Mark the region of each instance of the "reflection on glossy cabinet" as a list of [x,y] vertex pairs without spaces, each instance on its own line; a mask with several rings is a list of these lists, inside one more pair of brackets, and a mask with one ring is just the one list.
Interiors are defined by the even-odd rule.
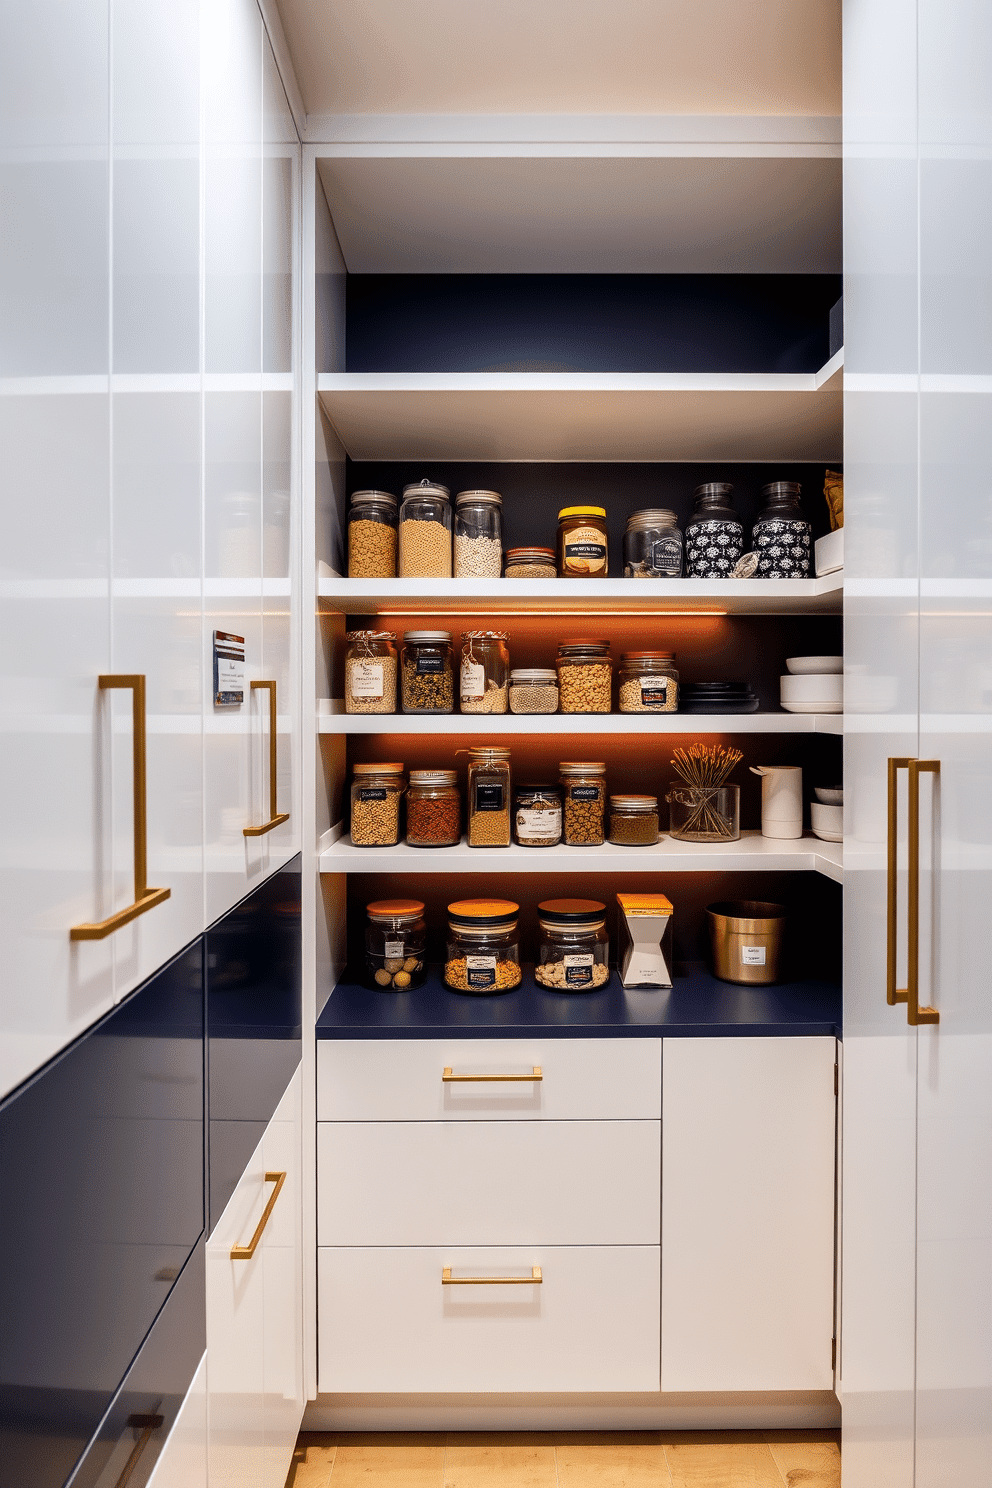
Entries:
[[156,1462],[154,1470],[148,1481],[147,1488],[207,1488],[207,1356],[204,1354],[172,1429]]

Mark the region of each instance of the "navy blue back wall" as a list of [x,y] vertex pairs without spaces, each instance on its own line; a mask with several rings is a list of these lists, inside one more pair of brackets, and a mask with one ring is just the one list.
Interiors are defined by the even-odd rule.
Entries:
[[841,276],[826,275],[347,275],[346,370],[352,372],[600,371],[605,372],[813,372],[829,359],[829,311],[841,294]]

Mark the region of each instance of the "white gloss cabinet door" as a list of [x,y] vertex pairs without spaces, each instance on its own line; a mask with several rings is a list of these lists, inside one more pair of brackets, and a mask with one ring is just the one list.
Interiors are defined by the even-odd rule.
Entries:
[[832,1390],[835,1147],[834,1038],[666,1039],[663,1044],[662,1276],[661,1388],[667,1392]]
[[992,1481],[992,1007],[990,996],[988,926],[992,884],[992,557],[992,264],[989,247],[992,219],[992,9],[982,0],[919,0],[921,493],[920,757],[940,761],[940,775],[921,779],[921,1001],[937,1008],[940,1022],[919,1028],[917,1260],[916,1488],[946,1488]]
[[109,153],[109,18],[106,3],[39,0],[38,4],[5,8],[0,101],[0,326],[0,706],[5,813],[0,860],[0,923],[5,960],[0,985],[0,1094],[10,1090],[113,1005],[113,952],[109,942],[69,943],[70,925],[103,918],[111,911],[112,871],[109,809],[109,713],[101,704],[95,678],[110,669]]
[[207,1488],[207,1357],[205,1353],[149,1479],[146,1488]]
[[[918,517],[919,360],[917,327],[919,187],[916,152],[916,7],[897,0],[845,0],[844,15],[845,621],[845,760],[843,1278],[838,1375],[844,1415],[845,1488],[913,1488],[917,1037],[906,1025],[905,1006],[886,1003],[886,913],[887,759],[919,754]],[[906,775],[900,774],[899,915],[906,926]],[[905,952],[898,959],[899,986],[905,986]]]
[[303,1271],[301,1154],[302,1136],[302,1071],[298,1069],[273,1115],[262,1142],[267,1172],[286,1172],[286,1179],[260,1245],[264,1283],[264,1338],[263,1385],[265,1408],[265,1488],[284,1488],[305,1407],[303,1376]]

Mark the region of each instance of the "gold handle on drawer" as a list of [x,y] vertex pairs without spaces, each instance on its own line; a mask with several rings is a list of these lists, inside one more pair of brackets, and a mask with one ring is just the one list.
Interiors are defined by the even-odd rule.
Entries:
[[909,1000],[907,989],[897,989],[897,902],[898,844],[897,809],[898,770],[909,768],[913,761],[906,757],[889,757],[888,763],[887,858],[887,884],[886,999],[890,1006]]
[[134,902],[101,922],[83,923],[70,927],[70,939],[74,941],[102,939],[170,897],[170,888],[148,888],[147,884],[146,761],[146,711],[145,678],[144,674],[112,674],[98,676],[99,690],[128,689],[132,691],[134,888]]
[[114,1488],[126,1488],[141,1457],[153,1433],[164,1425],[164,1417],[159,1414],[133,1414],[128,1417],[127,1425],[141,1432],[116,1483]]
[[275,680],[252,680],[251,690],[266,689],[269,693],[269,807],[270,819],[261,825],[243,828],[243,834],[247,837],[262,836],[289,819],[289,813],[279,813],[277,809],[277,701]]
[[486,1074],[454,1074],[452,1067],[444,1067],[442,1075],[442,1083],[472,1083],[539,1082],[543,1081],[542,1066],[535,1065],[529,1074],[490,1073]]
[[451,1266],[445,1266],[442,1271],[442,1286],[459,1285],[524,1285],[543,1284],[542,1270],[540,1266],[533,1266],[531,1277],[507,1277],[479,1276],[459,1278],[451,1277]]
[[231,1248],[231,1260],[248,1260],[252,1258],[287,1177],[287,1172],[265,1172],[264,1183],[274,1182],[275,1187],[266,1205],[252,1238],[247,1246],[236,1245]]
[[919,777],[921,773],[940,774],[940,760],[913,760],[908,761],[909,783],[908,826],[909,830],[909,852],[907,982],[907,1022],[913,1026],[939,1023],[939,1011],[931,1006],[921,1007],[919,1001],[919,894],[920,872],[919,793]]

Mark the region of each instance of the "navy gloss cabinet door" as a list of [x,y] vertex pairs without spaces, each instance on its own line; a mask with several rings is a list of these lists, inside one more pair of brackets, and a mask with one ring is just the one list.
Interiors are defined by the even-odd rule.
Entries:
[[204,1229],[204,1138],[205,1098],[202,942],[198,941],[131,996],[0,1108],[0,1385],[2,1389],[1,1488],[56,1488],[63,1484],[102,1418]]

